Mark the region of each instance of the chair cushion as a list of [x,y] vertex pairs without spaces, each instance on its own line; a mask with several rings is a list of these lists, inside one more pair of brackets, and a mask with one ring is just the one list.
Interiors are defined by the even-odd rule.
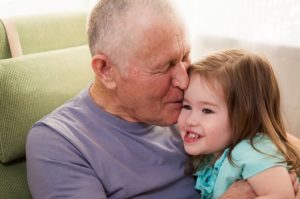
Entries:
[[88,48],[85,44],[84,46],[33,54],[16,58],[8,59],[0,61],[0,108],[1,112],[0,117],[0,162],[5,163],[24,156],[25,154],[25,148],[26,136],[33,123],[78,93],[82,89],[90,84],[93,78],[92,71],[90,65],[90,56]]
[[[53,50],[72,47],[83,45],[87,45],[86,23],[87,13],[86,11],[75,11],[71,12],[58,13],[52,14],[53,13],[39,15],[19,16],[8,18],[13,21],[18,32],[20,44],[22,51],[24,55],[33,53]],[[6,31],[2,21],[0,19],[0,59],[11,58],[11,53],[10,48],[8,42]]]
[[28,188],[27,184],[26,169],[26,165],[25,160],[21,160],[23,161],[18,161],[11,164],[6,165],[0,164],[0,194],[1,198],[12,199],[31,199],[31,195]]
[[87,44],[86,23],[87,12],[72,12],[51,14],[37,15],[17,17],[13,18],[15,22],[18,31],[20,43],[22,48],[23,54],[28,54],[32,53],[45,51],[58,49],[72,47]]

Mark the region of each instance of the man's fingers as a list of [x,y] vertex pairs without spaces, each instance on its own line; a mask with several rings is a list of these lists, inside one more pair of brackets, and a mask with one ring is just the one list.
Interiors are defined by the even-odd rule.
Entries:
[[298,190],[296,194],[296,195],[295,199],[300,199],[300,193],[299,189],[300,191],[300,186],[298,186],[297,190]]
[[297,175],[295,171],[293,170],[289,172],[289,174],[291,178],[293,185],[297,180]]
[[299,196],[299,190],[300,190],[298,181],[297,178],[293,184],[294,190],[296,195],[297,193]]
[[297,195],[297,194],[299,195],[300,193],[298,193],[300,189],[299,188],[299,184],[297,175],[295,171],[290,171],[290,172],[289,174],[291,179],[295,194]]

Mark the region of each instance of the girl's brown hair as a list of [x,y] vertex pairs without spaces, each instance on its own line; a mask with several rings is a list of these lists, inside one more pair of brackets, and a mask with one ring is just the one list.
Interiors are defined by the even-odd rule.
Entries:
[[[199,61],[192,64],[188,70],[189,76],[198,75],[213,83],[218,82],[223,89],[223,93],[227,102],[228,112],[228,116],[230,119],[230,125],[233,133],[232,138],[232,142],[229,147],[229,158],[232,163],[232,158],[231,153],[234,147],[240,142],[245,139],[249,139],[251,144],[254,148],[253,139],[258,132],[265,134],[270,138],[284,156],[286,162],[290,169],[298,170],[300,166],[300,160],[297,153],[297,149],[289,142],[282,117],[281,110],[280,93],[277,81],[274,72],[270,63],[266,58],[242,49],[229,49],[210,54]],[[197,171],[201,162],[205,156],[201,156],[193,157],[189,163],[187,169],[187,173],[191,173]]]

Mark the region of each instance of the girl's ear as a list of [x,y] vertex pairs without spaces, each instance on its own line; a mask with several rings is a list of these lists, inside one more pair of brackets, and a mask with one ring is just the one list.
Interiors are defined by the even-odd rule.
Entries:
[[115,74],[114,74],[116,70],[114,70],[113,66],[106,55],[102,54],[96,54],[98,55],[94,55],[92,58],[91,64],[95,74],[96,74],[97,77],[103,84],[107,89],[115,89],[116,87],[116,83],[114,78],[115,76]]

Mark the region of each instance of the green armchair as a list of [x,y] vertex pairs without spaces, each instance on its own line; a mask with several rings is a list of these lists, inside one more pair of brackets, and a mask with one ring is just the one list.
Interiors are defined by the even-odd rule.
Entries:
[[[6,18],[0,19],[0,59],[4,59],[11,58],[14,53],[12,53],[13,50],[10,45],[16,46],[16,43],[21,49],[22,55],[24,55],[41,52],[78,46],[87,44],[86,27],[87,12],[83,11],[75,11],[73,12],[69,12],[27,16],[18,16],[5,19]],[[13,38],[14,42],[10,42],[9,38]]]
[[87,45],[76,47],[27,55],[16,58],[6,59],[0,62],[0,144],[0,198],[9,199],[24,199],[31,198],[26,179],[26,167],[25,146],[27,134],[33,123],[41,118],[69,99],[76,95],[80,90],[87,86],[92,82],[93,76],[90,67],[90,55]]

